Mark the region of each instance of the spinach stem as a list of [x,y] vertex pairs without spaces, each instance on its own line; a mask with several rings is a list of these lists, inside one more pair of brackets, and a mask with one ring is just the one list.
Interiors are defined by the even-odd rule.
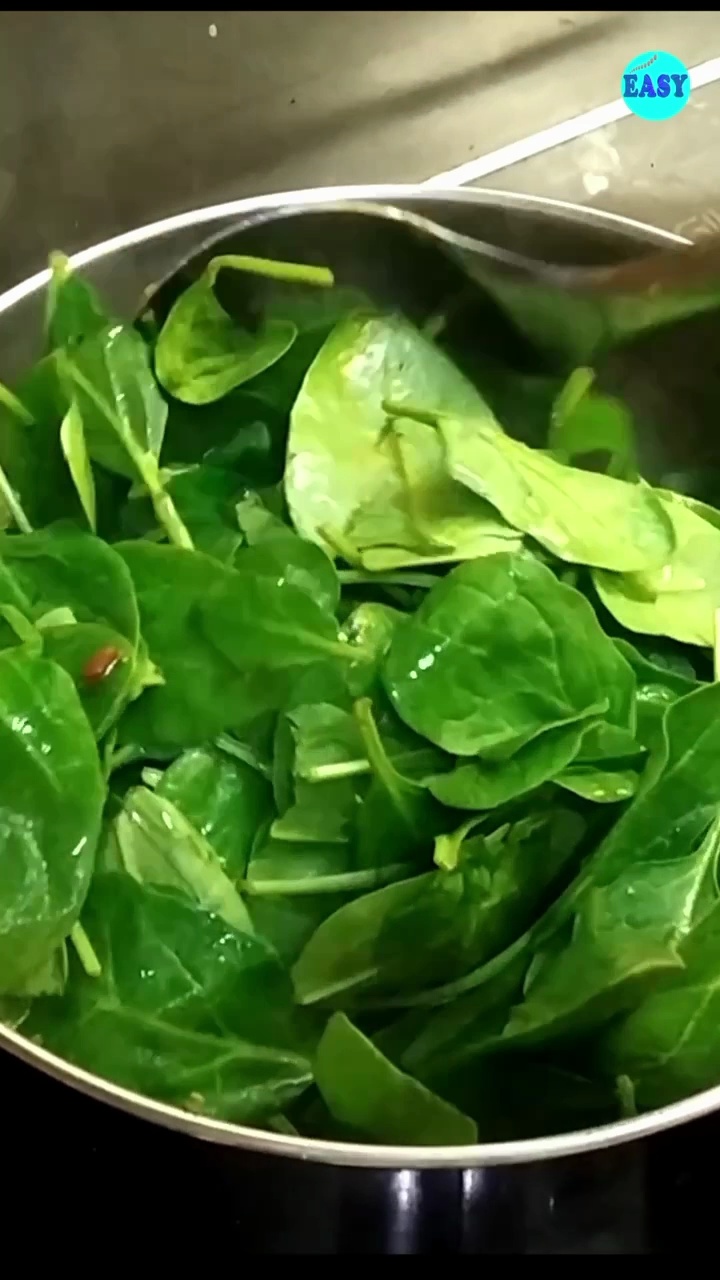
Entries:
[[405,572],[401,571],[375,572],[351,569],[338,571],[338,575],[341,585],[395,585],[428,590],[437,584],[438,578],[433,574],[418,572]]
[[33,529],[2,467],[0,467],[0,499],[5,505],[17,528],[23,533],[32,533]]
[[474,828],[485,821],[486,815],[482,813],[468,819],[454,831],[437,836],[435,840],[434,861],[437,867],[446,871],[451,871],[457,868],[462,845]]
[[167,532],[170,542],[183,549],[193,550],[194,546],[190,533],[181,518],[170,495],[163,485],[158,464],[154,455],[140,449],[133,440],[133,448],[126,446],[131,457],[143,477],[151,499],[156,516]]
[[112,426],[143,481],[150,497],[156,516],[167,532],[170,542],[183,549],[194,549],[193,541],[177,510],[171,497],[164,488],[157,459],[140,445],[130,428],[73,362],[68,361],[72,377]]
[[316,877],[309,876],[296,879],[259,880],[244,880],[241,885],[241,891],[249,896],[309,896],[347,892],[368,891],[414,875],[414,869],[411,864],[399,863],[385,867]]
[[140,760],[144,757],[144,753],[142,749],[132,744],[127,744],[119,748],[113,749],[108,758],[108,775],[130,763]]
[[308,264],[293,263],[243,255],[225,254],[213,258],[206,269],[207,278],[213,285],[220,270],[229,268],[284,282],[305,284],[327,288],[333,287],[335,282],[333,273],[328,267]]
[[324,765],[320,765],[301,771],[300,776],[310,782],[318,782],[366,774],[371,771],[369,760],[362,758],[348,760]]
[[720,680],[720,609],[716,609],[714,613],[714,632],[713,655],[713,671],[715,683]]
[[332,526],[325,525],[318,527],[318,532],[330,547],[333,553],[343,559],[350,565],[360,570],[362,569],[362,560],[360,551],[341,531]]
[[272,775],[272,769],[258,757],[251,747],[234,739],[228,734],[222,733],[215,740],[215,746],[221,751],[247,765],[269,780]]
[[34,425],[35,421],[34,417],[18,397],[4,384],[0,381],[0,403],[16,418],[26,426]]
[[408,823],[412,824],[412,813],[409,808],[409,793],[417,791],[419,787],[403,778],[397,771],[388,756],[375,722],[371,700],[366,697],[357,700],[354,704],[353,710],[372,771],[387,792],[399,814]]
[[287,1136],[296,1137],[300,1136],[299,1131],[285,1115],[279,1113],[268,1118],[267,1123],[269,1128],[275,1132]]
[[381,406],[384,413],[391,419],[410,419],[435,428],[438,424],[438,413],[423,410],[412,405],[390,400],[384,400]]
[[102,975],[102,967],[93,947],[81,923],[77,921],[70,932],[70,938],[83,968],[88,977],[97,978]]
[[638,1115],[635,1087],[633,1080],[630,1076],[624,1074],[617,1077],[616,1082],[616,1094],[618,1099],[621,1118],[632,1118]]

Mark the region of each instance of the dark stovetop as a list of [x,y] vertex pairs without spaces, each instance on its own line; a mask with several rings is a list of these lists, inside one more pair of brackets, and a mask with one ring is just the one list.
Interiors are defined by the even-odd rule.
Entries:
[[[99,1239],[112,1240],[132,1251],[136,1245],[165,1247],[169,1238],[211,1242],[214,1254],[241,1248],[244,1253],[295,1254],[461,1253],[552,1254],[698,1252],[716,1237],[714,1181],[702,1167],[701,1148],[717,1148],[720,1117],[713,1117],[646,1141],[584,1157],[530,1166],[458,1171],[396,1172],[341,1169],[256,1156],[194,1140],[138,1120],[85,1098],[0,1052],[0,1089],[3,1100],[4,1221],[15,1239],[31,1242],[39,1227],[48,1239],[62,1240],[77,1217],[99,1229]],[[85,1247],[80,1236],[73,1247]]]

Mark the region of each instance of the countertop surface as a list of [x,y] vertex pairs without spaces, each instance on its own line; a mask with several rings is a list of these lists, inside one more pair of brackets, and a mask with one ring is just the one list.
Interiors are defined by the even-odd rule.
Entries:
[[[331,12],[303,11],[8,12],[0,13],[0,288],[37,269],[53,246],[71,251],[122,230],[188,208],[259,192],[354,182],[421,181],[569,120],[618,98],[621,71],[631,57],[663,47],[694,67],[720,55],[720,16],[717,12],[529,11]],[[489,184],[591,202],[686,231],[719,219],[712,160],[720,140],[720,89],[714,84],[696,92],[687,109],[672,122],[657,125],[628,119],[484,178]]]

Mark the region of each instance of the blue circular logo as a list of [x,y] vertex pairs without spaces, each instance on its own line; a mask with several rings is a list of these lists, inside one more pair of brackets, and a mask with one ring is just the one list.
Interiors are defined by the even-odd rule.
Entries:
[[665,51],[650,51],[635,57],[627,64],[621,79],[621,94],[626,104],[634,114],[648,121],[663,121],[674,117],[686,106],[690,96],[691,87],[688,69],[680,59]]

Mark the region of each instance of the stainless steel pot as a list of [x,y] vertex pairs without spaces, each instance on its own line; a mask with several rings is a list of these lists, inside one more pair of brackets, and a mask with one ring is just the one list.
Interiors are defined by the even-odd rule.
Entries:
[[[417,210],[456,229],[548,261],[605,264],[636,254],[644,246],[688,243],[677,236],[622,217],[562,202],[491,190],[440,191],[420,186],[366,186],[316,189],[241,200],[192,211],[136,229],[77,253],[73,262],[101,287],[116,307],[132,312],[146,286],[172,268],[175,261],[212,233],[231,226],[237,218],[259,209],[320,205],[343,199],[388,202]],[[341,1165],[374,1168],[444,1168],[527,1163],[588,1152],[646,1136],[720,1110],[720,1086],[648,1114],[596,1128],[538,1139],[472,1146],[425,1148],[352,1144],[289,1137],[200,1117],[131,1092],[60,1060],[16,1032],[0,1027],[0,1046],[54,1078],[98,1100],[173,1129],[220,1144],[248,1150]],[[33,360],[42,315],[43,291],[49,275],[44,270],[7,291],[0,299],[0,376],[10,377]]]

